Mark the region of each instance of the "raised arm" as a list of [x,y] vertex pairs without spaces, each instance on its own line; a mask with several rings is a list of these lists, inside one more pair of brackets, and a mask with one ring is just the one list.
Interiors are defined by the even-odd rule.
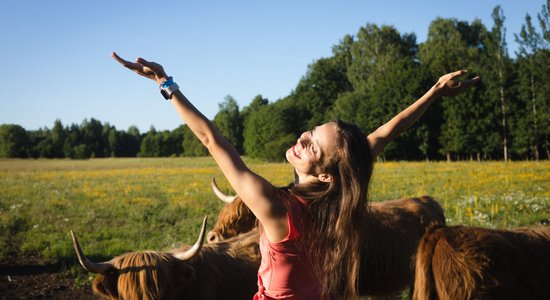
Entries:
[[[180,115],[192,131],[208,150],[219,166],[233,188],[262,224],[271,240],[278,240],[280,236],[284,237],[287,233],[286,210],[277,197],[277,189],[267,181],[247,168],[235,148],[222,136],[208,119],[190,103],[179,89],[171,95],[171,101]],[[125,67],[145,77],[155,81],[159,85],[168,81],[169,78],[161,65],[138,58],[135,63],[124,60],[113,52],[112,57]]]
[[469,80],[460,81],[455,78],[466,73],[465,69],[447,74],[439,78],[438,82],[427,92],[423,96],[393,118],[388,122],[381,126],[367,137],[371,146],[372,156],[375,157],[381,153],[387,144],[399,136],[403,132],[409,128],[419,119],[429,106],[429,105],[442,96],[455,96],[461,93],[480,80],[479,76]]

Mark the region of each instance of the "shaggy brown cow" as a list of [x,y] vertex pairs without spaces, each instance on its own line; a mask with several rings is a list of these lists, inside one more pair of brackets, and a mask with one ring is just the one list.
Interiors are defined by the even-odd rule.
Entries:
[[459,226],[448,227],[440,226],[435,226],[428,230],[421,240],[419,245],[416,262],[416,276],[413,299],[423,300],[431,299],[550,299],[550,228],[546,227],[504,230]]
[[222,208],[214,225],[212,230],[208,232],[207,239],[207,243],[214,243],[237,235],[240,233],[248,232],[254,228],[256,223],[256,217],[238,196],[228,196],[222,193],[217,186],[215,180],[212,178],[212,188],[217,197],[228,204]]
[[259,266],[260,256],[258,245],[258,236],[256,232],[250,232],[219,243],[215,245],[209,245],[201,248],[204,238],[206,222],[206,217],[199,238],[196,244],[188,250],[178,249],[166,252],[144,251],[127,253],[116,257],[107,262],[99,263],[94,263],[85,258],[75,235],[71,232],[75,249],[81,265],[90,272],[98,274],[92,284],[94,294],[104,299],[250,299],[257,290],[256,279],[257,270]]
[[[364,230],[366,237],[365,247],[362,252],[360,283],[360,293],[364,295],[379,296],[398,293],[408,287],[412,287],[414,280],[414,257],[420,238],[431,224],[445,225],[445,217],[441,207],[432,197],[424,196],[417,198],[409,198],[373,203],[370,206],[372,212]],[[221,240],[237,232],[245,232],[254,228],[254,224],[248,221],[243,222],[234,216],[237,211],[240,216],[247,215],[253,215],[239,198],[224,195],[217,187],[213,180],[213,187],[216,194],[227,202],[234,201],[223,208],[213,229],[208,236],[209,243]]]

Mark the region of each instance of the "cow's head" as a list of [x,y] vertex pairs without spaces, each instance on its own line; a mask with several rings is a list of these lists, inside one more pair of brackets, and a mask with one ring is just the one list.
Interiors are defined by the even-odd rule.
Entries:
[[219,213],[218,218],[211,231],[208,233],[207,238],[208,243],[214,243],[238,235],[238,234],[247,232],[253,229],[256,223],[256,218],[250,210],[238,196],[230,196],[223,193],[218,187],[214,179],[212,179],[212,188],[216,196],[227,204]]
[[194,277],[194,271],[186,262],[198,254],[204,241],[207,218],[205,216],[199,237],[194,245],[186,250],[180,249],[168,252],[144,251],[127,253],[116,257],[106,262],[92,262],[83,253],[75,233],[71,231],[72,241],[81,266],[89,272],[98,274],[92,284],[93,293],[104,299],[181,299],[181,291]]

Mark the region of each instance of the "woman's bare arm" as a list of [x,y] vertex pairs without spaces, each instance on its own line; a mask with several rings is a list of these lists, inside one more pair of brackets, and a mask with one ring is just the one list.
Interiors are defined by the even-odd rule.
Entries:
[[[180,90],[173,93],[171,101],[179,114],[197,137],[208,150],[219,166],[233,188],[262,224],[265,229],[269,239],[273,241],[283,239],[288,233],[286,214],[286,210],[277,197],[277,191],[275,187],[263,178],[250,170],[244,163],[235,148],[225,139],[205,116],[190,103]],[[159,84],[167,80],[168,76],[161,65],[140,58],[134,63],[124,60],[113,52],[113,58],[125,67],[145,77],[155,81]]]
[[387,144],[399,136],[403,132],[412,126],[424,113],[431,103],[443,96],[455,96],[461,93],[480,80],[480,78],[476,77],[470,80],[459,81],[455,79],[458,76],[465,74],[466,70],[461,70],[442,76],[434,86],[419,99],[412,104],[389,121],[367,136],[371,146],[372,156],[375,157],[381,153]]

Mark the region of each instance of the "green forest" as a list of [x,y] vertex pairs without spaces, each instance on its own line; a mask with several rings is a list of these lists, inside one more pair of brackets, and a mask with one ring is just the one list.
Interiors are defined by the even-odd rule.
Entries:
[[[332,49],[332,56],[313,61],[290,95],[272,102],[259,95],[241,109],[234,98],[227,95],[213,121],[222,134],[244,155],[270,161],[282,161],[287,148],[294,143],[300,133],[324,122],[338,118],[359,125],[365,133],[372,132],[417,99],[433,85],[442,74],[461,69],[468,69],[468,77],[481,76],[483,80],[469,92],[454,98],[443,98],[433,104],[415,126],[410,129],[389,145],[381,156],[383,160],[550,160],[550,14],[550,0],[535,17],[527,15],[520,31],[514,34],[518,49],[514,56],[508,52],[504,11],[497,5],[492,12],[492,24],[484,24],[479,20],[468,22],[455,19],[437,18],[430,23],[426,42],[418,43],[414,33],[402,33],[392,26],[367,23],[354,35],[345,35]],[[0,157],[38,158],[146,157],[181,156],[203,156],[208,154],[185,124],[171,131],[158,131],[153,128],[142,134],[136,127],[120,130],[111,125],[92,118],[79,124],[64,125],[57,119],[51,129],[27,130],[16,124],[0,124]]]

